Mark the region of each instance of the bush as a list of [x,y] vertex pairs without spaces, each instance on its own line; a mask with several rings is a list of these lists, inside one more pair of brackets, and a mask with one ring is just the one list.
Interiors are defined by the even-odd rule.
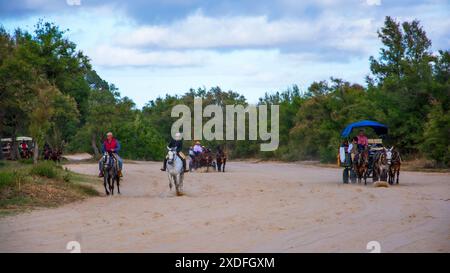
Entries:
[[31,176],[32,175],[36,175],[49,178],[53,178],[57,177],[57,170],[55,164],[52,162],[47,161],[43,162],[39,162],[38,164],[34,165],[30,171]]
[[63,181],[67,183],[69,183],[71,180],[71,174],[68,172],[66,172],[63,176]]
[[0,189],[11,186],[15,183],[17,178],[17,174],[15,172],[7,171],[3,171],[1,172],[0,173]]
[[450,113],[443,110],[442,104],[435,104],[428,116],[428,120],[425,125],[424,140],[420,146],[422,151],[427,157],[436,161],[436,165],[441,167],[450,166],[450,141],[448,135],[450,131]]
[[33,164],[33,159],[19,159],[18,162],[24,164]]
[[321,147],[319,148],[320,160],[321,163],[331,163],[336,162],[337,150],[338,149],[334,146],[330,145],[326,147]]

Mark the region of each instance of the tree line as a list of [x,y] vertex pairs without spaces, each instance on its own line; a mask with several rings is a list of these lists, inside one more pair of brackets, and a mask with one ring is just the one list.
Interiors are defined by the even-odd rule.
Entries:
[[[397,146],[406,157],[425,157],[431,159],[439,166],[449,166],[450,162],[450,80],[450,53],[448,49],[431,52],[431,42],[417,20],[400,23],[386,16],[384,25],[377,33],[383,45],[378,54],[369,58],[371,74],[367,76],[365,85],[350,82],[335,78],[314,82],[304,90],[295,85],[277,92],[269,92],[259,99],[258,104],[280,104],[280,148],[273,152],[260,152],[258,141],[206,141],[206,145],[213,148],[218,145],[224,146],[232,158],[254,157],[292,161],[296,160],[319,159],[324,162],[334,162],[341,139],[340,132],[348,123],[364,119],[372,119],[387,124],[390,130],[387,144]],[[76,44],[64,37],[66,31],[51,23],[38,21],[33,34],[18,28],[12,34],[0,27],[0,137],[13,137],[21,135],[30,135],[35,141],[36,155],[45,142],[54,147],[64,147],[66,152],[87,152],[99,156],[99,147],[106,131],[113,131],[123,146],[121,154],[124,158],[147,160],[161,160],[165,154],[165,145],[170,139],[171,124],[177,119],[170,116],[174,105],[183,104],[193,108],[194,98],[201,97],[204,105],[248,105],[247,98],[233,90],[225,91],[219,87],[191,89],[181,95],[167,95],[148,102],[142,109],[138,109],[130,98],[121,96],[115,85],[102,79],[92,67],[89,58],[76,48]],[[19,157],[15,142],[13,157]]]

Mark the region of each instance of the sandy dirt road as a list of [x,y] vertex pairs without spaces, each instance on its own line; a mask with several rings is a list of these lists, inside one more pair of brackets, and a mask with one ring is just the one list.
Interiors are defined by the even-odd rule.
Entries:
[[[344,185],[340,183],[341,170],[299,164],[234,162],[229,164],[227,173],[199,173],[187,174],[184,186],[186,195],[178,198],[169,190],[166,175],[159,171],[160,163],[149,162],[127,163],[121,196],[93,198],[54,209],[44,209],[0,219],[0,252],[66,252],[67,241],[80,241],[82,252],[366,252],[367,243],[374,240],[380,242],[382,252],[450,252],[450,174],[441,174],[402,172],[400,185],[386,188],[358,185]],[[67,166],[74,171],[94,175],[98,172],[96,164],[77,164]]]

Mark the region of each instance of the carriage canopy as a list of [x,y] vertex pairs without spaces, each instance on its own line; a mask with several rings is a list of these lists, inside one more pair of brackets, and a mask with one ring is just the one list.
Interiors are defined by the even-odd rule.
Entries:
[[349,136],[354,128],[368,127],[373,129],[377,135],[386,135],[388,132],[388,128],[386,125],[379,123],[375,121],[366,120],[362,120],[354,123],[349,124],[341,133],[341,137],[345,138]]

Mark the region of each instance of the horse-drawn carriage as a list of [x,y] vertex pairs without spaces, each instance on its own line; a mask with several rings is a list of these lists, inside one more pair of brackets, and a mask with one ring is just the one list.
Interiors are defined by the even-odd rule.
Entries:
[[195,153],[192,148],[189,151],[189,171],[191,172],[200,168],[206,168],[206,172],[208,172],[211,167],[219,172],[225,172],[225,166],[227,158],[225,152],[220,148],[218,148],[215,154],[208,148],[204,148],[202,153]]
[[[375,181],[379,179],[387,179],[388,173],[378,175],[377,172],[374,172],[374,160],[378,155],[380,151],[385,151],[385,148],[383,144],[383,138],[387,136],[388,132],[388,127],[385,125],[374,121],[365,120],[349,124],[341,133],[341,137],[344,139],[348,139],[352,133],[353,129],[360,128],[372,128],[373,134],[377,136],[377,138],[372,138],[368,139],[368,145],[364,152],[367,157],[366,160],[367,160],[366,165],[367,169],[364,174],[364,179],[371,178]],[[343,183],[348,183],[350,179],[351,183],[355,183],[358,177],[353,164],[350,153],[347,152],[347,148],[342,145],[340,149],[338,161],[341,167],[344,167],[343,174]],[[344,160],[343,155],[345,158]]]
[[[23,136],[18,136],[20,137],[16,137],[16,141],[18,151],[20,155],[20,158],[24,159],[28,159],[33,157],[33,140],[31,137]],[[13,153],[12,155],[13,147],[13,139],[11,138],[2,138],[1,141],[2,150],[3,158],[9,159],[13,158]]]

